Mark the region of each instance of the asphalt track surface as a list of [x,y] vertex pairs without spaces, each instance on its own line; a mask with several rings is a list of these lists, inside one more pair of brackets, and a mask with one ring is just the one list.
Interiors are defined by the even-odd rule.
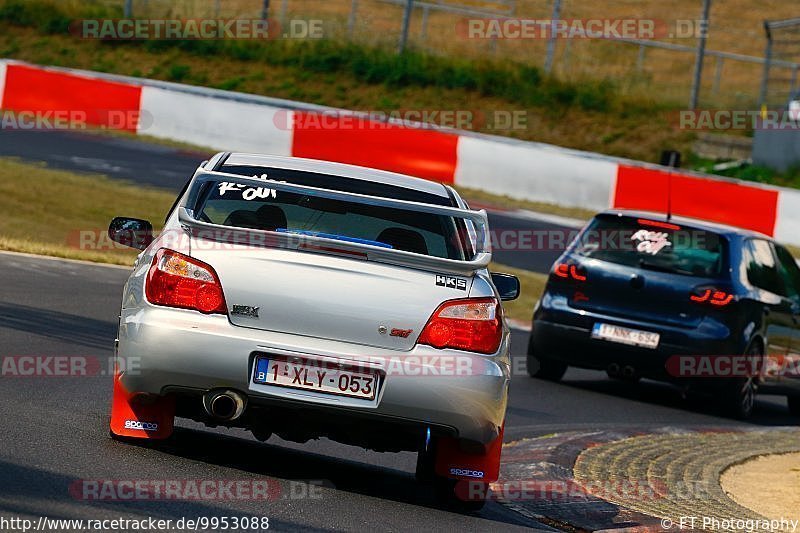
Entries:
[[[0,156],[14,156],[26,161],[43,162],[53,168],[82,172],[101,173],[113,178],[118,178],[178,192],[202,161],[210,157],[212,153],[191,152],[126,137],[111,137],[79,132],[47,131],[17,131],[0,129]],[[490,225],[498,245],[494,251],[494,258],[498,263],[539,272],[547,272],[552,264],[557,259],[575,228],[547,221],[522,217],[500,211],[494,211],[489,213]]]
[[[174,443],[156,447],[134,446],[109,440],[107,431],[111,386],[109,367],[122,288],[127,269],[0,253],[0,356],[83,356],[99,362],[99,372],[89,376],[59,377],[0,377],[0,519],[14,516],[88,519],[148,517],[178,519],[182,517],[268,516],[273,530],[340,530],[508,530],[538,526],[500,504],[491,502],[478,516],[460,515],[438,508],[430,491],[417,485],[413,478],[414,454],[375,453],[322,440],[299,445],[274,438],[260,444],[243,431],[211,430],[181,419]],[[606,430],[626,428],[774,426],[795,424],[782,398],[759,397],[753,419],[746,424],[721,417],[707,396],[684,397],[675,388],[647,381],[634,385],[608,380],[603,373],[571,369],[560,384],[531,379],[521,372],[514,373],[507,417],[506,441],[569,430]],[[255,477],[274,479],[282,488],[276,500],[268,502],[248,500],[196,501],[83,501],[68,490],[79,480],[235,480]],[[45,160],[54,167],[86,170],[85,161],[63,158],[58,137],[23,136],[0,133],[0,151],[29,160]],[[174,150],[116,139],[99,141],[118,167],[163,169],[151,160],[154,149],[163,151],[166,159],[174,158]],[[513,331],[512,350],[516,360],[526,352],[527,332]],[[80,158],[98,147],[79,138],[72,148]],[[325,485],[308,498],[307,480]],[[124,178],[123,170],[105,168],[102,172]],[[10,153],[8,139],[19,143],[20,153]],[[198,158],[186,156],[192,163],[184,173],[190,173]],[[175,165],[169,172],[183,172]]]

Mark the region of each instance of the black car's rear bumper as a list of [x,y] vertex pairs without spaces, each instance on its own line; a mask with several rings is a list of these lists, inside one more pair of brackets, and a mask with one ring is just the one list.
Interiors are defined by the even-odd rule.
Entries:
[[[585,327],[564,324],[542,319],[538,319],[534,321],[529,352],[537,357],[565,363],[571,366],[590,369],[605,370],[615,364],[621,369],[632,367],[637,375],[665,381],[683,381],[685,377],[676,372],[676,361],[670,358],[687,355],[712,355],[741,353],[735,343],[728,338],[712,338],[690,330],[677,332],[650,324],[616,320],[609,317],[588,320]],[[605,322],[638,329],[661,333],[661,341],[656,349],[625,345],[592,337],[592,327],[595,322]],[[690,342],[675,342],[675,337],[680,337]]]

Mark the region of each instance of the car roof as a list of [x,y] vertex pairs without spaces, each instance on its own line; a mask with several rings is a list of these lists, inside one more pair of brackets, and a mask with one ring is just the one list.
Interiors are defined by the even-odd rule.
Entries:
[[445,198],[450,198],[449,190],[441,183],[397,173],[353,165],[311,159],[247,153],[231,153],[219,170],[224,172],[224,166],[258,166],[312,172],[312,173],[329,174],[353,179],[374,182],[423,192]]
[[710,231],[719,234],[727,236],[736,236],[746,238],[753,237],[775,241],[772,237],[756,231],[734,226],[689,217],[677,216],[672,216],[668,219],[666,214],[657,212],[649,211],[621,209],[610,209],[599,213],[605,215],[612,215],[647,218],[651,220],[669,222],[681,225],[691,226],[697,229]]

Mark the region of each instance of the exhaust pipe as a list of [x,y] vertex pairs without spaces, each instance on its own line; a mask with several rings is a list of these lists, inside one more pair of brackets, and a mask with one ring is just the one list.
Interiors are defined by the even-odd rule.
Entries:
[[618,376],[620,373],[620,366],[616,363],[612,363],[608,366],[607,370],[607,374],[610,376]]
[[634,367],[633,367],[629,365],[623,368],[622,373],[623,377],[628,378],[632,378],[636,375],[636,371]]
[[203,396],[203,405],[206,412],[212,417],[218,420],[226,421],[230,421],[238,419],[244,411],[246,404],[246,397],[242,394],[236,391],[230,390],[219,390],[209,392]]

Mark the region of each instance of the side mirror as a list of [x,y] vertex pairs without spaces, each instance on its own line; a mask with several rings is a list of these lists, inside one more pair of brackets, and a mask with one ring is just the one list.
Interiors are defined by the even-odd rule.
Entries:
[[153,231],[152,224],[148,221],[140,219],[123,217],[115,217],[109,225],[108,234],[110,239],[118,243],[135,249],[142,250],[146,249],[153,241]]
[[520,294],[520,281],[516,276],[500,273],[492,273],[491,276],[493,282],[498,291],[501,301],[507,301],[514,300],[518,298]]

